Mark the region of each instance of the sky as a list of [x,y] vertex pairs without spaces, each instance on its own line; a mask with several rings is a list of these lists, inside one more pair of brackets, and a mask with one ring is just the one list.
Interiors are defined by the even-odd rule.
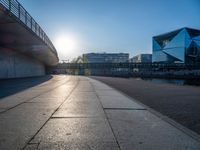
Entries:
[[70,60],[85,53],[94,52],[105,52],[109,53],[120,52],[129,52],[131,57],[141,53],[152,53],[152,37],[161,34],[184,27],[188,27],[200,29],[200,0],[18,0],[43,29],[56,47],[60,60]]

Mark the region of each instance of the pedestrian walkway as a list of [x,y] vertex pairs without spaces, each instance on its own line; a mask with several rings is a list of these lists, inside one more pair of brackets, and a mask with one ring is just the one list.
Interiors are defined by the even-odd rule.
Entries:
[[117,150],[200,150],[200,142],[195,138],[176,127],[165,121],[156,115],[150,112],[147,107],[140,104],[112,88],[98,81],[87,77],[73,76],[54,76],[51,80],[30,88],[26,90],[10,96],[0,99],[0,149],[6,150],[9,149],[28,149],[75,149],[86,150],[90,149]]

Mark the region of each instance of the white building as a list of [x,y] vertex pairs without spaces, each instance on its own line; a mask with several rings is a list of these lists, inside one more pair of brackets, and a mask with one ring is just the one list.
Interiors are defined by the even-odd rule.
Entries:
[[129,60],[129,54],[127,53],[86,53],[88,54],[83,54],[83,58],[84,62],[93,63],[113,63],[128,62]]
[[130,62],[137,63],[151,63],[152,61],[152,54],[141,54],[137,55],[130,59]]

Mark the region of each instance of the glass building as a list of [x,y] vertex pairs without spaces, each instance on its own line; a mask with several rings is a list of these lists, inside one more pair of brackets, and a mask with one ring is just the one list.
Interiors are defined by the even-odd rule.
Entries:
[[188,28],[182,28],[168,33],[156,36],[153,37],[153,45],[152,62],[167,63],[191,63],[200,62],[200,30]]

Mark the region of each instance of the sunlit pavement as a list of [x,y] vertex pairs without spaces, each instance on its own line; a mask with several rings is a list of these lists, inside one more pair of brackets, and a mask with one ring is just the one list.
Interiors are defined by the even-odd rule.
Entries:
[[0,149],[4,150],[11,149],[78,149],[82,150],[95,149],[117,149],[128,149],[147,149],[158,150],[156,149],[173,150],[200,149],[200,143],[198,139],[181,128],[181,125],[173,125],[165,121],[162,117],[150,112],[147,108],[119,92],[98,81],[86,77],[70,76],[61,76],[55,76],[47,81],[41,83],[9,96],[0,99]]

